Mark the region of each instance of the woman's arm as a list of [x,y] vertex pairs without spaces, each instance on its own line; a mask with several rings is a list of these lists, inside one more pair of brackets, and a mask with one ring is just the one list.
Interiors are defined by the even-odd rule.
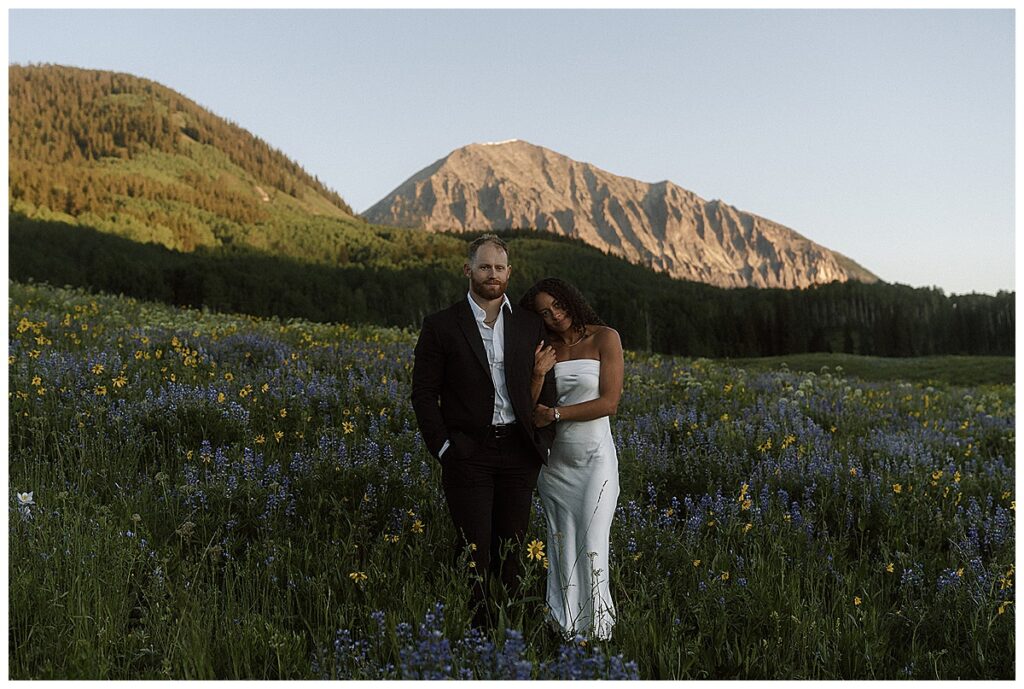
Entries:
[[[572,421],[587,421],[615,414],[621,397],[624,375],[624,358],[619,334],[613,328],[604,328],[595,337],[601,364],[599,387],[599,396],[593,400],[558,408],[561,420]],[[554,421],[553,409],[542,405],[537,405],[534,414],[535,425],[539,427],[546,426]]]

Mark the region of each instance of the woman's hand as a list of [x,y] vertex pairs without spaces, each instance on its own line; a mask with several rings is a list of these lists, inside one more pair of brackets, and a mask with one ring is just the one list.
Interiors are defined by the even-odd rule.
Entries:
[[554,422],[554,409],[541,404],[537,404],[534,410],[533,415],[534,426],[540,428],[549,425]]
[[533,373],[533,377],[537,379],[543,379],[556,363],[556,356],[553,347],[542,341],[538,345],[535,351],[535,359]]

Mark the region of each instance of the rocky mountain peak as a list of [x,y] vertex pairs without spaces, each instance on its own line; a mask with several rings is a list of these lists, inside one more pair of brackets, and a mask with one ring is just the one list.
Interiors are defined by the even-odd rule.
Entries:
[[731,287],[749,286],[795,288],[836,281],[857,280],[874,283],[878,278],[851,260],[812,241],[785,226],[718,201],[707,201],[670,181],[649,183],[614,174],[522,140],[471,144],[456,150],[414,175],[363,214],[370,222],[420,228],[430,231],[479,232],[508,229],[541,229],[577,238],[600,249],[678,278]]

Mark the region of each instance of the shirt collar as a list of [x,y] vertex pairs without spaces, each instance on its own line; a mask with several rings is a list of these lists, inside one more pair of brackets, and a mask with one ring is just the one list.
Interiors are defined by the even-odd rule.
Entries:
[[[486,311],[475,302],[470,292],[467,292],[467,299],[470,305],[476,320],[480,322],[484,321],[486,317]],[[503,303],[500,311],[504,313],[506,306],[511,313],[511,303],[506,293],[503,297]]]

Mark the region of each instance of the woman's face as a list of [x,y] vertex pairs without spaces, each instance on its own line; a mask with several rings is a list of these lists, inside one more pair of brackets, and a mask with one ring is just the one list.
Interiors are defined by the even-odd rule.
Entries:
[[546,327],[551,331],[557,333],[563,333],[568,331],[572,326],[572,320],[565,309],[556,299],[546,292],[540,292],[536,295],[534,304],[537,312],[542,318]]

